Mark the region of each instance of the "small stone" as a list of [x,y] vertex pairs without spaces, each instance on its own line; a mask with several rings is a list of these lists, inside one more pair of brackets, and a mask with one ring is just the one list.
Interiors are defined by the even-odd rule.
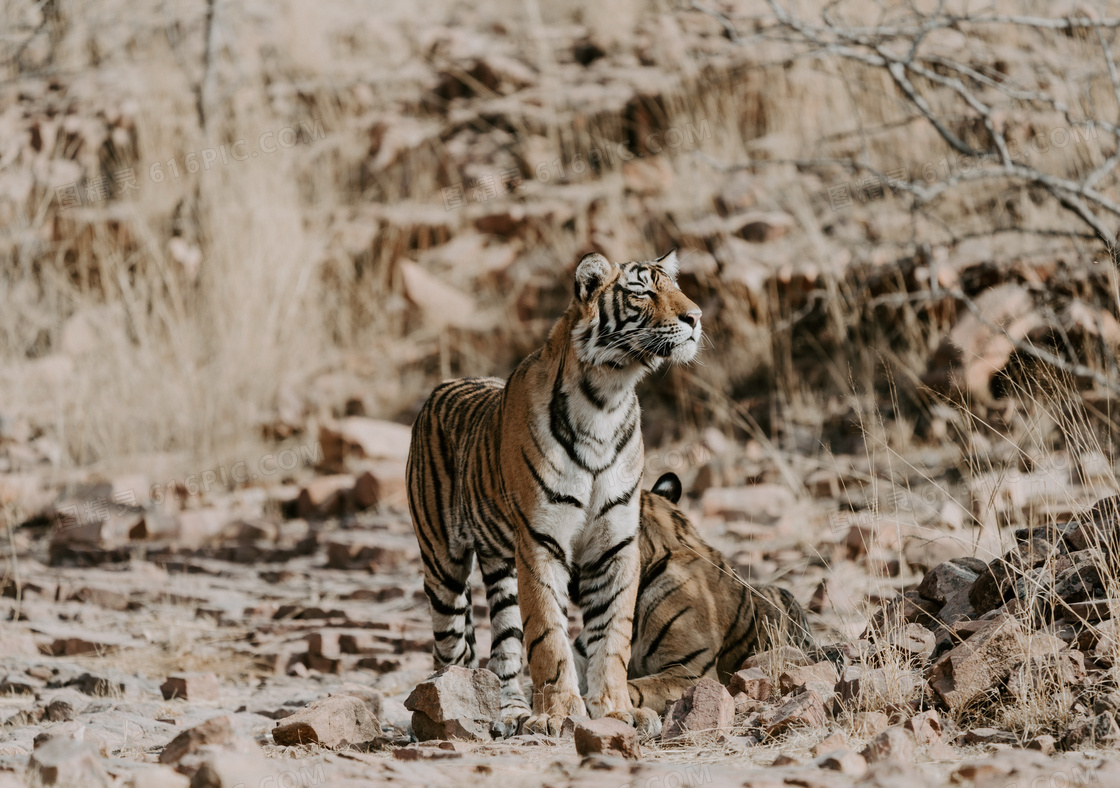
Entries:
[[272,731],[273,740],[280,745],[318,744],[325,747],[334,748],[364,744],[376,740],[381,734],[381,726],[364,701],[351,695],[334,695],[313,703],[278,722]]
[[111,753],[111,748],[104,738],[91,730],[86,726],[74,721],[68,721],[55,724],[37,734],[33,741],[33,747],[37,749],[56,739],[62,738],[87,743],[93,746],[102,757],[108,757]]
[[574,741],[577,753],[581,756],[596,754],[617,756],[632,760],[640,759],[641,754],[637,738],[637,732],[634,728],[618,719],[605,717],[597,719],[582,721],[574,726]]
[[864,711],[854,714],[852,728],[855,735],[865,739],[870,739],[890,726],[890,717],[881,711]]
[[799,692],[809,684],[816,682],[831,686],[835,685],[839,678],[835,667],[830,661],[824,661],[805,666],[794,666],[789,668],[779,676],[779,690],[784,695],[793,692]]
[[766,730],[768,736],[772,736],[796,725],[818,727],[825,724],[827,717],[822,699],[813,690],[807,690],[778,707],[763,715],[761,721]]
[[728,690],[717,682],[709,678],[701,678],[696,685],[687,689],[679,700],[672,704],[667,713],[661,741],[669,741],[688,733],[709,736],[728,735],[734,718],[734,702]]
[[792,646],[782,646],[776,649],[760,652],[749,657],[743,662],[741,669],[761,668],[772,673],[780,669],[784,670],[791,667],[811,665],[812,661],[799,649]]
[[925,599],[943,604],[952,596],[967,594],[969,590],[978,577],[976,573],[965,567],[953,562],[945,562],[935,567],[926,574],[916,590]]
[[811,751],[814,756],[818,756],[849,748],[844,734],[840,731],[836,731],[813,746]]
[[159,763],[169,765],[179,764],[186,756],[197,754],[203,747],[248,750],[256,749],[256,744],[239,733],[236,729],[232,717],[225,715],[211,718],[179,734],[164,748],[159,757]]
[[755,667],[739,671],[733,674],[728,685],[728,691],[734,696],[738,694],[745,694],[750,700],[765,701],[770,697],[773,687],[773,683],[769,675],[760,668]]
[[934,634],[919,624],[911,623],[890,632],[887,641],[890,646],[908,656],[918,658],[928,658],[933,652],[936,640]]
[[217,675],[211,672],[191,672],[187,673],[171,673],[160,688],[165,701],[175,698],[192,701],[218,701],[220,697],[220,689]]
[[890,760],[902,763],[913,762],[916,749],[916,744],[913,734],[900,726],[892,726],[881,732],[872,739],[860,754],[869,763]]
[[835,771],[856,778],[862,777],[867,771],[867,763],[861,756],[845,748],[820,756],[812,762],[819,768]]
[[243,786],[260,786],[282,784],[277,778],[283,775],[282,768],[275,759],[267,759],[259,752],[228,751],[206,752],[201,758],[197,769],[190,782],[191,788],[239,788]]
[[45,715],[48,720],[55,722],[63,722],[73,720],[90,706],[91,702],[87,696],[73,689],[65,688],[52,696],[46,707]]
[[161,766],[147,765],[143,767],[131,770],[124,780],[123,788],[189,788],[191,782],[190,778],[169,767]]
[[1052,755],[1056,750],[1056,746],[1057,742],[1054,736],[1047,734],[1042,734],[1029,740],[1026,745],[1028,749],[1039,751],[1047,755]]
[[775,767],[788,766],[795,766],[800,765],[800,762],[795,758],[783,753],[778,755],[770,765]]
[[103,767],[95,745],[67,737],[58,737],[35,749],[28,761],[28,773],[42,785],[75,788],[109,788],[113,782]]

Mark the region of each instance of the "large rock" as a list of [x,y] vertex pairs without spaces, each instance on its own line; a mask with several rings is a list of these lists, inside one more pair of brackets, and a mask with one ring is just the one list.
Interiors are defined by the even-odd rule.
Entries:
[[380,722],[373,716],[368,705],[362,699],[349,695],[334,695],[313,703],[278,722],[271,733],[276,744],[285,745],[318,744],[325,747],[334,748],[364,744],[376,740],[381,734]]
[[689,688],[668,710],[662,734],[662,741],[668,741],[686,734],[702,734],[708,736],[727,735],[734,719],[735,705],[731,695],[721,684],[709,678],[702,678],[695,686]]
[[322,451],[321,468],[328,471],[340,473],[346,469],[347,460],[351,458],[362,460],[392,460],[402,463],[407,460],[411,437],[411,428],[397,423],[361,417],[349,417],[320,427],[319,434],[320,447]]
[[928,675],[930,684],[950,709],[957,710],[967,705],[1008,676],[1012,668],[1021,662],[1027,654],[1027,641],[1019,622],[1009,615],[1003,614],[988,621],[969,638],[941,657],[930,669]]
[[604,717],[599,719],[579,721],[574,727],[574,742],[577,753],[582,756],[593,754],[611,755],[636,760],[642,757],[637,738],[637,732],[634,728],[618,719]]
[[966,594],[978,577],[978,573],[951,561],[939,565],[927,572],[917,590],[920,595],[925,599],[943,604],[951,597]]
[[412,721],[413,732],[418,740],[447,739],[489,740],[491,725],[499,720],[501,710],[500,701],[500,684],[496,674],[484,669],[470,669],[459,666],[448,666],[438,671],[431,677],[418,685],[405,701],[405,708],[413,712]]

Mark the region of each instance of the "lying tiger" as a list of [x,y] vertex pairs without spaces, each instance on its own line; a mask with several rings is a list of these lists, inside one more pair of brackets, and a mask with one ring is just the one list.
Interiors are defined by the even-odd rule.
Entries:
[[[681,495],[681,482],[673,472],[662,475],[649,492],[642,492],[639,543],[641,569],[628,674],[629,697],[635,709],[644,707],[660,714],[703,676],[715,677],[724,685],[749,655],[787,643],[806,649],[816,649],[803,610],[788,590],[774,586],[752,587],[738,577],[720,552],[704,542],[696,529],[676,505]],[[577,666],[582,676],[586,645],[586,630],[576,639]],[[579,582],[573,580],[573,593]]]

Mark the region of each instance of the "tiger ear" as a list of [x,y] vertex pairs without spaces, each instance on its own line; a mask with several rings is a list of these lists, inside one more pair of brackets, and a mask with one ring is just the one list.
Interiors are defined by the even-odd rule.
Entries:
[[657,260],[655,262],[670,278],[676,281],[679,270],[679,263],[675,248]]
[[651,491],[653,493],[667,499],[675,504],[679,501],[682,494],[682,486],[679,478],[675,473],[669,472],[662,475],[655,483]]
[[585,303],[597,296],[611,273],[612,265],[601,253],[591,253],[584,256],[577,266],[575,274],[575,296],[578,301]]

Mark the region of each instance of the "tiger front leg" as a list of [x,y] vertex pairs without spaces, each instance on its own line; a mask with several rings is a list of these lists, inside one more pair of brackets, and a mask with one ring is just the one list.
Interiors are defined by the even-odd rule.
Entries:
[[519,602],[523,621],[527,660],[533,685],[533,713],[523,725],[526,732],[558,736],[564,719],[570,715],[586,715],[586,707],[581,696],[568,634],[568,587],[569,573],[563,551],[555,541],[539,531],[523,539],[517,551],[517,578]]
[[[584,622],[583,642],[587,651],[587,708],[592,717],[612,716],[632,721],[632,706],[627,685],[627,667],[629,663],[639,568],[639,553],[636,533],[637,497],[631,505],[615,507],[601,519],[610,521],[599,533],[614,537],[605,541],[597,555],[590,555],[580,571],[580,598]],[[627,528],[629,518],[635,520],[635,527]]]

